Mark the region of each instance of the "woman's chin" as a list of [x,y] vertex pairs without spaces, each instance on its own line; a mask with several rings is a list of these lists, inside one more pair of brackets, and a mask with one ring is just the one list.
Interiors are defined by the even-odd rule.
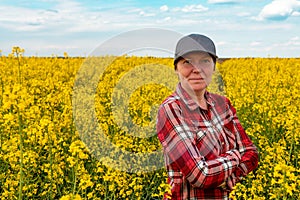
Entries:
[[206,84],[200,83],[198,84],[190,84],[191,89],[196,92],[198,91],[202,91],[207,87]]

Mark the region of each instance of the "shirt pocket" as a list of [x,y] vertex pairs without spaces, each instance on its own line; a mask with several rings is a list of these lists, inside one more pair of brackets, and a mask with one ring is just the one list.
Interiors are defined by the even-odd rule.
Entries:
[[191,129],[194,133],[194,138],[195,142],[197,145],[201,145],[201,143],[203,143],[207,135],[207,127],[203,125],[205,124],[202,122],[196,121],[192,121],[191,128]]
[[213,130],[213,129],[210,125],[210,123],[206,122],[208,126],[208,127],[202,125],[205,123],[197,122],[193,122],[195,127],[197,127],[197,128],[194,135],[195,137],[195,143],[201,155],[205,157],[207,159],[212,159],[219,155],[221,149],[219,143],[218,133],[210,131],[210,129]]

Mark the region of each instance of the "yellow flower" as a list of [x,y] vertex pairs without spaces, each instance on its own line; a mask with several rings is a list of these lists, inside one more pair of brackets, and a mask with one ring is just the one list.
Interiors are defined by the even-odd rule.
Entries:
[[[21,185],[23,197],[42,199],[52,198],[69,199],[128,199],[142,199],[146,196],[161,198],[166,192],[170,192],[170,187],[166,180],[167,175],[165,169],[155,169],[155,166],[149,166],[157,171],[146,173],[129,173],[119,170],[117,166],[141,167],[145,170],[145,166],[140,166],[144,158],[135,160],[130,163],[119,153],[116,160],[115,152],[100,151],[107,154],[101,161],[92,152],[93,148],[105,145],[103,138],[85,137],[85,141],[81,140],[82,134],[74,122],[74,115],[84,121],[92,113],[76,112],[79,108],[73,109],[74,85],[76,79],[83,86],[82,90],[83,94],[88,91],[91,95],[78,95],[77,101],[88,102],[84,106],[93,106],[96,113],[98,124],[111,144],[129,153],[150,153],[162,148],[155,134],[155,122],[157,107],[166,96],[172,93],[178,81],[174,72],[172,58],[162,58],[127,56],[108,56],[91,59],[73,58],[64,53],[64,58],[23,57],[24,50],[19,47],[14,47],[10,56],[0,56],[0,159],[1,163],[0,170],[0,199],[16,199]],[[246,131],[258,148],[260,155],[259,167],[235,186],[231,196],[235,199],[298,199],[300,192],[299,161],[300,127],[300,76],[298,72],[300,67],[300,59],[296,58],[233,58],[217,64],[217,71],[208,90],[226,95],[235,107],[239,118]],[[86,86],[94,74],[99,81],[96,92]],[[107,66],[101,77],[91,67],[100,63]],[[77,74],[86,61],[89,67],[83,75]],[[145,76],[152,80],[161,80],[161,83],[151,82],[144,84]],[[160,73],[163,68],[167,72],[171,73]],[[90,124],[84,123],[83,129]],[[173,87],[166,87],[167,83]],[[90,99],[93,105],[88,104]],[[19,184],[22,176],[22,185]]]

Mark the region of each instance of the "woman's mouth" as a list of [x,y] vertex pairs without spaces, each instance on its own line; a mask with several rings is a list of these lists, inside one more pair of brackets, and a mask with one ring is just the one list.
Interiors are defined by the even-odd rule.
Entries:
[[200,81],[205,79],[202,78],[190,78],[187,80],[192,81]]

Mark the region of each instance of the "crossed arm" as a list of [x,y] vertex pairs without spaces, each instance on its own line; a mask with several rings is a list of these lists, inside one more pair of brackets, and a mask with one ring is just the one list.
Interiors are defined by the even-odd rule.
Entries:
[[161,107],[158,114],[158,122],[157,126],[158,130],[158,137],[164,149],[164,153],[168,156],[170,162],[166,165],[175,165],[181,172],[186,179],[190,182],[193,187],[208,188],[214,188],[226,185],[226,187],[230,189],[244,176],[257,167],[258,159],[258,155],[255,147],[243,129],[238,120],[235,113],[235,109],[231,106],[233,116],[229,126],[234,135],[236,133],[236,143],[235,148],[229,150],[223,154],[219,155],[214,159],[208,160],[203,156],[197,147],[195,142],[193,133],[185,122],[182,111],[178,105],[174,103],[166,104]]

